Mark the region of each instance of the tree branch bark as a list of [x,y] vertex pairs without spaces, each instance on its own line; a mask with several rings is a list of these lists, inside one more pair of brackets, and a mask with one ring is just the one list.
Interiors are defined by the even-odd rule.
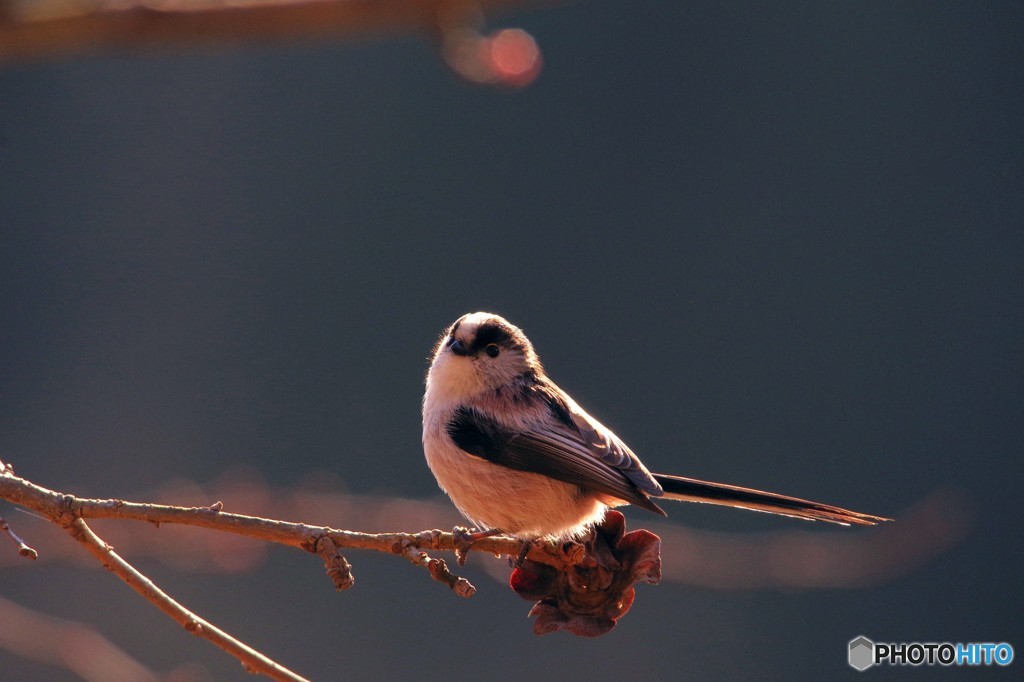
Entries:
[[[405,546],[438,551],[454,551],[459,542],[450,531],[427,530],[416,533],[397,532],[365,533],[226,512],[221,503],[203,507],[190,507],[130,502],[117,499],[98,499],[80,498],[48,489],[16,476],[7,470],[0,477],[0,498],[27,508],[62,526],[69,525],[75,518],[114,519],[144,521],[157,524],[170,523],[201,527],[294,547],[317,553],[317,541],[322,537],[329,537],[339,547],[370,550],[387,553],[401,554]],[[475,542],[471,549],[498,555],[516,556],[521,548],[520,540],[504,536],[493,536]],[[532,560],[560,568],[573,564],[571,556],[538,543],[527,556]]]
[[67,532],[78,541],[109,570],[124,580],[129,586],[194,635],[208,640],[237,658],[249,672],[262,674],[283,682],[308,682],[307,680],[238,640],[181,605],[140,572],[122,558],[88,526],[82,518],[76,518],[66,528]]
[[[339,548],[367,549],[403,556],[415,565],[425,567],[433,579],[446,585],[461,597],[471,597],[476,590],[467,580],[451,573],[444,561],[428,556],[424,550],[454,551],[460,541],[450,532],[428,530],[417,533],[364,533],[225,512],[221,501],[205,507],[189,507],[82,498],[48,489],[15,475],[11,466],[0,460],[0,498],[30,510],[65,529],[108,569],[123,579],[133,589],[191,632],[212,642],[240,660],[247,669],[280,680],[297,681],[303,678],[226,633],[182,606],[122,558],[87,525],[86,518],[144,521],[156,524],[169,523],[196,526],[303,549],[320,556],[336,589],[346,589],[354,583],[350,566]],[[564,552],[561,548],[534,543],[528,558],[563,569],[579,560],[578,555]],[[479,540],[471,549],[502,555],[517,556],[522,546],[520,541],[509,537],[495,536]],[[26,556],[20,537],[16,542],[22,555]]]

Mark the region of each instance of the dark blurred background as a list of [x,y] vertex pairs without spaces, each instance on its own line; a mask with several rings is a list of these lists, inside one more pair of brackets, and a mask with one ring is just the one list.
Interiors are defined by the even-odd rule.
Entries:
[[[546,55],[541,78],[520,92],[470,86],[447,70],[429,41],[417,36],[78,58],[0,68],[0,453],[31,481],[80,495],[139,499],[175,480],[207,482],[241,468],[275,490],[317,485],[373,496],[437,500],[439,493],[421,454],[419,407],[428,352],[443,327],[466,311],[498,311],[526,329],[556,381],[628,441],[652,469],[786,492],[897,518],[937,491],[966,534],[912,567],[843,587],[720,589],[675,583],[640,587],[632,612],[603,640],[532,635],[524,602],[480,570],[487,557],[473,557],[465,572],[481,589],[473,600],[458,599],[401,560],[353,551],[357,587],[335,595],[315,559],[282,547],[240,575],[181,570],[155,558],[125,554],[186,605],[309,678],[674,679],[819,679],[847,675],[846,643],[861,633],[877,641],[1005,641],[1024,646],[1021,597],[1022,295],[1024,204],[1024,6],[1019,2],[617,2],[593,0],[504,17],[534,35]],[[248,679],[234,659],[188,635],[98,567],[61,561],[12,562],[4,567],[0,595],[48,615],[83,621],[159,673],[187,664],[213,679]],[[889,530],[839,528],[692,505],[670,508],[673,523],[741,539],[790,531],[862,538]],[[78,680],[68,671],[2,651],[2,679]],[[0,511],[44,555],[64,539],[4,503]],[[294,519],[350,528],[343,515]],[[228,511],[251,512],[247,499],[223,499]],[[632,528],[653,519],[630,511]]]

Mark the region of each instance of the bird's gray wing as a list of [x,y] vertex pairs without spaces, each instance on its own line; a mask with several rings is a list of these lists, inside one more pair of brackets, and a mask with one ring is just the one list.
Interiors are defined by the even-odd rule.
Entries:
[[564,424],[577,434],[576,436],[590,451],[598,459],[622,472],[631,482],[648,495],[661,496],[663,491],[661,486],[628,446],[609,429],[588,414],[573,401],[550,380],[545,378],[535,388],[557,420]]
[[[579,486],[583,489],[608,495],[637,505],[659,514],[665,514],[633,481],[625,470],[616,466],[604,457],[596,454],[591,444],[578,429],[561,420],[548,422],[544,427],[527,431],[514,431],[470,407],[459,407],[447,425],[448,433],[456,444],[464,451],[510,469],[535,473]],[[620,455],[612,455],[613,462]]]

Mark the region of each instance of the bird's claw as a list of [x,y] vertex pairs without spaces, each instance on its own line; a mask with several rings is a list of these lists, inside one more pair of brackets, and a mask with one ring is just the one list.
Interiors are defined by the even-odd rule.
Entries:
[[519,568],[522,566],[534,544],[531,540],[524,539],[520,541],[522,543],[518,554],[512,565],[513,568]]
[[464,527],[457,526],[452,529],[454,550],[457,560],[458,565],[462,566],[466,564],[468,553],[474,543],[485,538],[500,534],[500,531],[494,529],[482,531],[480,530],[471,530]]

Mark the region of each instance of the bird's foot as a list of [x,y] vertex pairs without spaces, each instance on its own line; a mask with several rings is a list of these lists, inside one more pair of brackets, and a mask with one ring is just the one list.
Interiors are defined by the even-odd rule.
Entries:
[[458,565],[463,566],[466,562],[470,548],[476,542],[482,539],[500,534],[500,530],[493,529],[487,530],[472,530],[457,526],[452,529],[454,548]]
[[521,568],[532,550],[537,546],[547,555],[567,566],[572,566],[584,563],[587,553],[587,547],[585,543],[574,541],[556,542],[522,539],[519,553],[515,559],[509,558],[509,563],[512,568]]
[[534,545],[532,540],[525,539],[521,540],[522,545],[518,554],[512,565],[513,568],[520,568]]

